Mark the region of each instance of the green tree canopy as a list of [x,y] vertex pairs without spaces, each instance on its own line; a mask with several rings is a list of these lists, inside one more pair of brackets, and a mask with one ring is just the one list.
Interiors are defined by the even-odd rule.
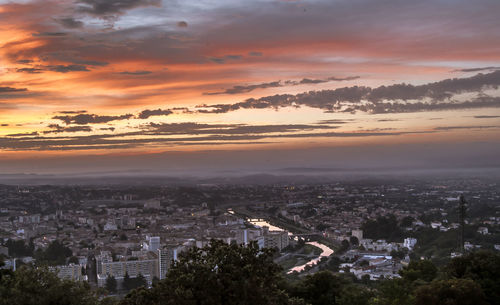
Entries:
[[75,305],[95,305],[99,303],[91,290],[89,285],[85,282],[76,282],[65,280],[60,280],[55,273],[51,272],[44,268],[33,269],[25,267],[21,267],[20,269],[3,275],[0,280],[0,305]]
[[391,214],[387,216],[379,216],[376,220],[372,220],[368,219],[363,223],[361,228],[363,231],[366,238],[377,239],[386,239],[390,241],[400,240],[402,236],[402,231],[399,226],[395,215]]
[[279,286],[281,267],[273,262],[273,250],[267,249],[260,250],[255,242],[246,246],[233,244],[229,245],[221,241],[212,240],[209,245],[202,248],[192,248],[178,256],[179,260],[174,263],[167,274],[166,278],[149,290],[143,289],[135,290],[122,301],[123,305],[136,304],[146,305],[151,304],[168,304],[184,305],[239,304],[243,305],[258,304],[288,304],[288,295],[282,291]]
[[126,290],[132,290],[140,287],[144,287],[147,286],[147,281],[145,277],[141,274],[140,274],[136,277],[131,277],[126,273],[123,280],[123,288]]
[[312,305],[330,305],[337,304],[336,300],[340,295],[343,287],[348,283],[346,280],[335,275],[329,271],[321,271],[311,275],[306,276],[304,280],[298,283],[292,290],[292,295],[303,299]]
[[106,280],[106,285],[105,283],[106,290],[107,290],[111,293],[115,293],[117,289],[117,282],[114,276],[108,276]]
[[416,294],[415,305],[440,305],[444,304],[449,305],[485,305],[489,303],[485,301],[485,297],[479,285],[473,281],[468,279],[452,279],[448,280],[434,281],[427,285],[422,286],[416,290]]
[[71,257],[72,253],[71,249],[65,246],[59,241],[55,240],[55,241],[51,242],[47,248],[43,250],[38,248],[35,253],[35,257],[38,263],[52,265],[62,265],[66,264],[66,258]]
[[428,260],[412,260],[407,267],[405,267],[399,272],[402,278],[409,282],[414,282],[418,280],[422,281],[429,282],[436,278],[438,270],[436,266],[432,262]]
[[9,256],[16,257],[32,256],[33,254],[34,246],[32,242],[30,242],[27,246],[24,241],[25,240],[15,240],[9,239],[4,245],[8,248],[8,252]]
[[470,279],[479,284],[485,295],[487,301],[491,304],[500,304],[500,254],[488,251],[477,251],[461,257],[456,257],[445,267],[445,271],[449,277],[453,278]]

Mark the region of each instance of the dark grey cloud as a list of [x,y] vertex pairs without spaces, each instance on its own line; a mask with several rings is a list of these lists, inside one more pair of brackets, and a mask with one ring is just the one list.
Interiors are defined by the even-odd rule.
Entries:
[[358,79],[361,77],[357,76],[354,76],[350,77],[330,77],[326,79],[313,79],[305,78],[297,82],[298,81],[285,81],[285,84],[290,85],[312,84],[327,83],[325,82],[336,81],[345,81]]
[[78,11],[101,17],[112,15],[122,15],[125,11],[139,7],[150,6],[159,6],[162,2],[159,0],[78,0]]
[[74,111],[59,111],[56,113],[65,114],[80,114],[87,113],[87,111],[85,110],[78,110]]
[[196,112],[194,111],[193,111],[186,107],[174,107],[170,109],[173,111],[180,111],[185,114],[191,114]]
[[82,59],[72,58],[74,59],[69,59],[66,61],[79,65],[98,66],[106,66],[110,63],[107,62],[91,60]]
[[252,51],[247,54],[250,56],[258,57],[263,56],[263,53],[261,52],[256,51]]
[[[8,86],[0,86],[0,100],[3,99],[15,99],[22,98],[30,96],[36,96],[37,94],[38,93],[28,91],[28,89],[26,88],[16,88]],[[0,104],[1,109],[2,108],[14,108],[14,106],[10,104]]]
[[152,71],[138,70],[136,71],[123,71],[118,73],[118,74],[127,75],[147,75],[152,73]]
[[21,88],[5,87],[0,87],[0,93],[8,93],[23,92],[27,91],[27,88]]
[[113,127],[102,127],[104,128],[99,128],[99,130],[106,131],[112,131],[112,132],[117,128]]
[[242,56],[240,55],[227,55],[223,58],[231,60],[238,60],[242,59]]
[[496,70],[500,70],[500,67],[496,67],[490,66],[491,67],[473,68],[468,68],[455,70],[453,71],[460,72],[478,72],[487,71]]
[[284,81],[276,81],[270,82],[251,85],[238,85],[227,89],[223,91],[215,92],[208,92],[202,94],[204,95],[213,95],[232,94],[236,94],[247,93],[257,89],[261,89],[281,87],[286,86],[293,86],[305,84],[315,84],[324,83],[332,81],[344,81],[358,79],[360,76],[354,76],[352,77],[347,77],[343,78],[339,77],[331,77],[324,79],[311,79],[305,78],[299,81],[288,80]]
[[177,24],[178,27],[188,27],[188,23],[185,21],[179,21]]
[[[418,133],[430,133],[434,131],[418,132],[322,132],[293,133],[304,126],[294,125],[288,125],[250,126],[246,125],[210,124],[182,123],[176,124],[153,126],[153,133],[143,132],[144,137],[131,138],[126,136],[141,134],[141,133],[132,133],[62,137],[43,137],[32,133],[14,138],[8,137],[0,137],[0,148],[11,150],[66,150],[89,149],[104,149],[141,147],[145,145],[201,145],[246,144],[250,143],[259,144],[263,142],[258,142],[266,139],[275,140],[290,138],[334,138],[396,136]],[[203,130],[216,130],[220,128],[222,132],[215,134],[205,134]],[[305,129],[317,129],[317,126],[305,126]],[[164,137],[165,134],[176,135],[175,137]],[[251,134],[241,133],[247,131],[251,131]]]
[[[500,70],[487,74],[478,74],[472,77],[459,79],[455,78],[417,86],[406,84],[398,84],[373,88],[360,86],[346,87],[331,90],[311,91],[294,95],[286,94],[267,96],[256,99],[251,97],[242,102],[231,104],[197,105],[198,113],[224,113],[241,109],[252,109],[292,107],[305,106],[322,109],[326,112],[343,112],[352,113],[359,111],[375,114],[449,110],[460,109],[494,107],[500,107],[500,98],[485,96],[482,92],[486,89],[498,89],[500,82]],[[469,101],[460,102],[451,100],[454,95],[473,91],[481,95]],[[421,101],[426,99],[430,101]],[[418,102],[409,102],[414,100]]]
[[146,119],[152,116],[166,116],[174,113],[173,112],[173,111],[169,109],[165,109],[165,110],[160,109],[152,110],[151,110],[148,109],[144,110],[138,114],[138,118],[142,119]]
[[165,109],[161,109],[161,108],[150,110],[151,109],[146,109],[140,112],[137,116],[137,118],[142,119],[146,119],[152,116],[167,116],[172,114],[176,112],[180,112],[186,114],[192,114],[197,112],[193,111],[186,107],[172,107],[174,108]]
[[133,116],[132,114],[128,114],[116,116],[99,115],[91,114],[78,114],[73,116],[69,115],[63,116],[55,116],[51,118],[63,121],[66,125],[72,124],[81,125],[106,123],[112,121],[120,120],[124,120],[132,118]]
[[282,87],[283,86],[281,82],[279,81],[274,81],[276,82],[271,82],[252,85],[243,86],[239,85],[225,90],[224,91],[214,92],[206,92],[202,94],[205,95],[212,95],[231,94],[235,94],[246,93],[252,91],[256,89],[264,89],[269,88]]
[[62,73],[75,72],[79,72],[83,71],[87,72],[89,71],[86,66],[82,65],[48,65],[50,66],[45,66],[45,69],[49,71],[57,72]]
[[43,131],[43,134],[57,133],[70,132],[91,132],[92,128],[89,126],[61,126],[57,124],[51,124],[46,127],[48,127],[52,129],[50,130]]
[[165,123],[161,124],[151,123],[143,127],[150,132],[147,134],[162,135],[175,135],[179,134],[192,135],[206,134],[227,135],[238,135],[261,134],[283,132],[296,132],[305,130],[326,129],[336,129],[340,127],[336,126],[324,126],[301,124],[268,125],[256,125],[234,124],[201,124],[189,122],[187,123]]
[[63,37],[67,35],[67,33],[61,32],[40,32],[36,33],[33,33],[32,36],[35,37]]
[[[398,130],[395,128],[374,128],[370,129],[361,129],[357,131],[360,132],[378,132],[385,131],[383,132],[387,131]],[[424,133],[426,133],[425,131]]]
[[9,124],[3,123],[4,124],[0,124],[0,126],[5,127],[9,126]]
[[67,28],[75,29],[76,28],[80,28],[85,24],[81,21],[77,20],[72,17],[66,17],[64,18],[60,18],[55,20],[63,26]]
[[474,116],[474,118],[481,119],[487,119],[496,118],[500,118],[500,116],[484,115],[477,115],[479,116]]
[[222,64],[226,63],[225,62],[225,59],[221,58],[218,58],[213,57],[209,58],[209,60],[215,63]]
[[434,111],[457,110],[479,108],[500,108],[500,98],[488,97],[480,97],[471,100],[462,102],[432,103],[421,102],[413,103],[379,103],[371,105],[352,107],[348,108],[343,112],[349,112],[364,111],[372,114],[393,113],[407,113],[429,111]]
[[16,62],[20,64],[29,64],[33,62],[33,60],[25,59],[21,59],[23,60],[17,60]]
[[[39,66],[31,68],[20,68],[16,69],[16,72],[22,73],[26,73],[35,74],[41,73],[44,71],[49,71],[62,73],[75,72],[86,72],[90,71],[86,66],[82,65],[51,65],[47,66]],[[89,64],[107,65],[106,64],[108,63],[102,63],[90,61],[83,61]]]
[[[89,59],[83,58],[79,56],[76,56],[70,52],[64,52],[61,51],[57,52],[49,52],[45,53],[38,58],[41,60],[47,62],[66,62],[72,64],[66,65],[59,64],[57,65],[32,65],[29,67],[17,68],[15,72],[25,73],[29,73],[33,74],[37,73],[41,73],[44,71],[50,71],[62,73],[75,72],[79,72],[83,71],[87,72],[90,71],[86,66],[100,66],[100,67],[108,65],[108,62],[100,61]],[[34,63],[30,60],[24,60],[22,62],[18,61],[16,62],[26,65]]]
[[240,60],[243,58],[241,55],[226,55],[223,57],[209,57],[208,60],[218,64],[225,64],[227,61]]
[[19,137],[34,136],[38,135],[38,132],[34,131],[35,132],[24,133],[8,134],[7,137]]
[[352,119],[330,119],[328,120],[321,120],[316,123],[319,124],[346,124],[351,123],[356,120]]
[[489,125],[491,126],[446,126],[438,127],[434,128],[434,130],[441,131],[455,130],[470,129],[487,129],[496,128],[500,128],[500,126],[493,126]]
[[107,66],[108,62],[89,59],[78,55],[76,55],[80,52],[70,51],[55,51],[53,52],[47,52],[39,56],[41,60],[49,62],[53,61],[64,62],[73,64],[77,65],[94,66]]
[[43,69],[37,68],[20,68],[16,69],[16,72],[25,73],[35,74],[42,73]]

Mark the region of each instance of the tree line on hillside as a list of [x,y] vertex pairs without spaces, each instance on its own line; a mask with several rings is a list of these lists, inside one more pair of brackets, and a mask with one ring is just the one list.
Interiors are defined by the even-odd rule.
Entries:
[[[458,242],[459,230],[450,228],[445,231],[428,227],[419,228],[409,231],[406,229],[410,227],[415,220],[412,216],[407,216],[398,221],[395,215],[389,214],[385,216],[380,216],[374,219],[369,219],[365,220],[361,227],[365,237],[373,240],[384,239],[391,242],[402,242],[405,237],[414,237],[419,241],[410,256],[413,259],[421,257],[432,259],[433,263],[442,266],[449,262],[449,254],[458,250],[459,244]],[[493,250],[495,244],[500,243],[500,233],[492,231],[491,234],[484,235],[478,232],[479,224],[466,224],[464,228],[464,235],[465,241],[470,241],[481,246],[481,248]],[[439,217],[435,217],[430,214],[419,216],[420,221],[423,219],[430,223],[430,219],[442,219],[441,213],[438,213]],[[346,250],[349,245],[341,245],[342,247],[338,250]]]
[[9,270],[0,270],[0,305],[14,304],[39,305],[107,305],[111,304],[120,305],[213,305],[217,304],[264,305],[270,304],[313,305],[436,305],[440,304],[461,305],[475,305],[500,304],[500,254],[485,251],[472,253],[452,259],[445,267],[438,269],[432,262],[425,260],[413,261],[400,272],[400,278],[377,281],[359,281],[352,276],[336,274],[329,271],[321,271],[311,275],[286,280],[280,266],[273,262],[273,249],[259,249],[255,242],[247,247],[239,245],[229,245],[219,241],[213,241],[203,249],[193,248],[183,253],[172,266],[164,279],[155,283],[149,288],[143,286],[133,290],[122,299],[104,298],[91,289],[87,283],[61,280],[54,274],[43,268],[33,269],[24,267],[14,272]]
[[57,240],[51,241],[45,249],[39,248],[35,250],[35,247],[32,240],[27,244],[22,240],[15,240],[9,239],[5,242],[4,246],[8,248],[8,252],[9,256],[17,258],[31,256],[35,258],[38,265],[48,265],[50,266],[63,265],[69,262],[78,263],[77,257],[72,257],[72,253],[71,249],[67,247]]

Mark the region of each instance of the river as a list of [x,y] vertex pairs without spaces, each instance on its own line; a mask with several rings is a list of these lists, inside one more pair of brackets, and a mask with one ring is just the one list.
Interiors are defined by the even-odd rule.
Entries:
[[[290,269],[287,273],[292,273],[296,271],[301,272],[308,266],[312,266],[316,264],[324,257],[328,257],[334,253],[332,249],[325,245],[315,241],[313,242],[307,242],[307,244],[320,248],[322,252],[319,256],[302,265],[296,266]],[[258,226],[262,227],[264,226],[268,226],[270,231],[285,231],[285,230],[277,226],[271,224],[263,219],[248,219],[247,221],[252,224]],[[294,235],[293,234],[289,232],[290,235]]]
[[287,272],[288,274],[292,273],[296,271],[298,272],[302,272],[307,266],[312,266],[316,264],[324,257],[329,257],[334,251],[330,248],[323,244],[316,242],[308,242],[305,244],[308,244],[319,248],[323,251],[322,252],[318,258],[313,259],[306,263],[302,265],[296,266],[292,268]]

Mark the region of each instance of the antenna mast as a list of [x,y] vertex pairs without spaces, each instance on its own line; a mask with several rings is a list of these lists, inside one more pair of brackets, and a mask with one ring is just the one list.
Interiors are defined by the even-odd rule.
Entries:
[[463,195],[460,195],[459,202],[459,218],[460,222],[459,243],[459,249],[461,253],[464,253],[464,241],[465,221],[465,216],[467,208],[466,207],[467,202],[466,201]]

